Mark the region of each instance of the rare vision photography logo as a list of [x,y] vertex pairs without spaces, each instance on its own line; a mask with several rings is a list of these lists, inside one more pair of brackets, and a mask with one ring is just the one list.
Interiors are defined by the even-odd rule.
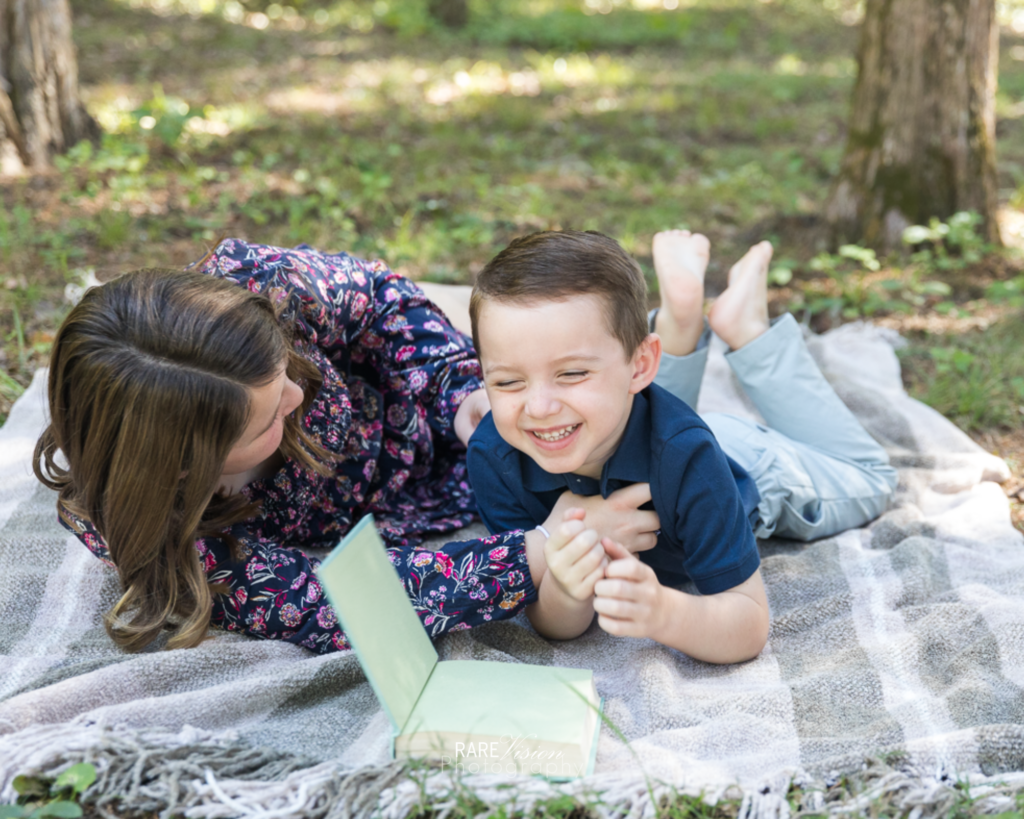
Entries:
[[562,751],[554,751],[537,748],[536,735],[527,736],[502,736],[498,741],[454,742],[454,756],[445,754],[441,758],[441,769],[456,771],[460,773],[518,773],[541,774],[547,776],[581,776],[583,766],[566,760]]

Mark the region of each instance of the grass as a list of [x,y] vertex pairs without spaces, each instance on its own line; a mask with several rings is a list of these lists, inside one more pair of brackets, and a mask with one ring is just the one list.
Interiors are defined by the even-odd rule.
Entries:
[[[837,816],[870,819],[905,819],[921,815],[946,819],[971,819],[982,816],[994,816],[1000,819],[1024,819],[1024,791],[996,783],[985,788],[971,786],[965,779],[951,779],[928,788],[908,788],[916,776],[903,779],[899,775],[906,763],[906,754],[896,751],[866,759],[857,771],[812,782],[791,784],[785,796],[792,819]],[[469,785],[456,777],[447,793],[427,795],[425,778],[430,771],[429,763],[411,762],[407,774],[421,786],[420,803],[407,815],[407,819],[469,819],[484,814],[495,819],[591,819],[599,816],[616,815],[614,806],[601,803],[598,795],[561,795],[536,803],[529,810],[518,806],[511,798],[505,805],[483,801]],[[728,788],[717,801],[671,788],[663,793],[653,814],[654,819],[739,819],[743,802],[740,788]],[[103,802],[104,816],[149,819],[156,814],[126,810],[114,802]],[[87,794],[82,804],[88,818],[100,815]]]
[[[852,269],[848,258],[828,269],[812,265],[823,249],[818,217],[841,155],[853,78],[859,5],[851,0],[513,0],[497,4],[471,0],[471,22],[457,34],[431,24],[423,0],[290,0],[73,0],[83,95],[106,131],[101,145],[79,144],[47,175],[0,177],[0,419],[46,356],[53,333],[67,309],[62,291],[92,267],[104,278],[141,265],[178,266],[198,258],[222,234],[290,245],[300,242],[382,258],[413,278],[464,283],[513,236],[541,228],[596,228],[617,237],[650,272],[649,238],[658,229],[683,226],[707,232],[715,247],[709,289],[721,288],[728,265],[750,242],[770,237],[791,280],[775,294],[776,304],[813,314],[818,329],[855,317],[934,313],[947,317],[987,310],[984,285],[1017,273],[985,262],[955,270],[902,257],[883,261],[879,270]],[[969,429],[1021,429],[1019,372],[1009,352],[1013,330],[916,338],[903,360],[912,390]],[[1000,197],[1004,203],[1024,204],[1024,37],[1009,24],[1003,28],[997,101]],[[999,7],[1008,23],[1021,4],[1014,0]],[[947,292],[926,290],[930,282],[947,283]]]
[[1015,312],[984,331],[974,330],[949,337],[931,335],[911,336],[909,345],[899,352],[903,368],[907,371],[911,393],[952,420],[965,430],[980,431],[994,427],[1010,428],[1022,426],[1024,417],[1024,324],[1021,313]]

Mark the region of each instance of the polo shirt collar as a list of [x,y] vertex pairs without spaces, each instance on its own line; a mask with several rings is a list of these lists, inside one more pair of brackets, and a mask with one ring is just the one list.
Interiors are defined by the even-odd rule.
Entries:
[[[520,452],[523,484],[527,490],[534,493],[557,490],[571,489],[579,494],[601,494],[604,498],[623,485],[650,481],[651,423],[648,400],[645,391],[635,395],[631,412],[621,440],[616,450],[604,465],[600,481],[570,474],[558,474],[546,472],[535,461]],[[590,490],[581,493],[580,488]]]

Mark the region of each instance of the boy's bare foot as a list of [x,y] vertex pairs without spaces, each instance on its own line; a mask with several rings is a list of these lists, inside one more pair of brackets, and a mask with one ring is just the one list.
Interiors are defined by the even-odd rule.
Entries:
[[715,300],[709,312],[708,319],[712,330],[734,350],[739,349],[766,331],[770,327],[767,303],[767,276],[769,263],[772,256],[772,244],[766,240],[752,247],[730,270],[727,289]]
[[661,307],[655,320],[655,330],[661,338],[664,352],[678,356],[688,355],[694,351],[703,331],[704,276],[709,260],[710,243],[705,236],[684,230],[658,232],[653,238],[652,253],[661,296]]

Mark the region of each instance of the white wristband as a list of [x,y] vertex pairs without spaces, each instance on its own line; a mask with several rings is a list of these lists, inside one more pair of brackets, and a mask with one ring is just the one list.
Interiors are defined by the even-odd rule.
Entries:
[[543,534],[546,538],[550,538],[551,536],[550,532],[542,525],[538,524],[535,528]]

